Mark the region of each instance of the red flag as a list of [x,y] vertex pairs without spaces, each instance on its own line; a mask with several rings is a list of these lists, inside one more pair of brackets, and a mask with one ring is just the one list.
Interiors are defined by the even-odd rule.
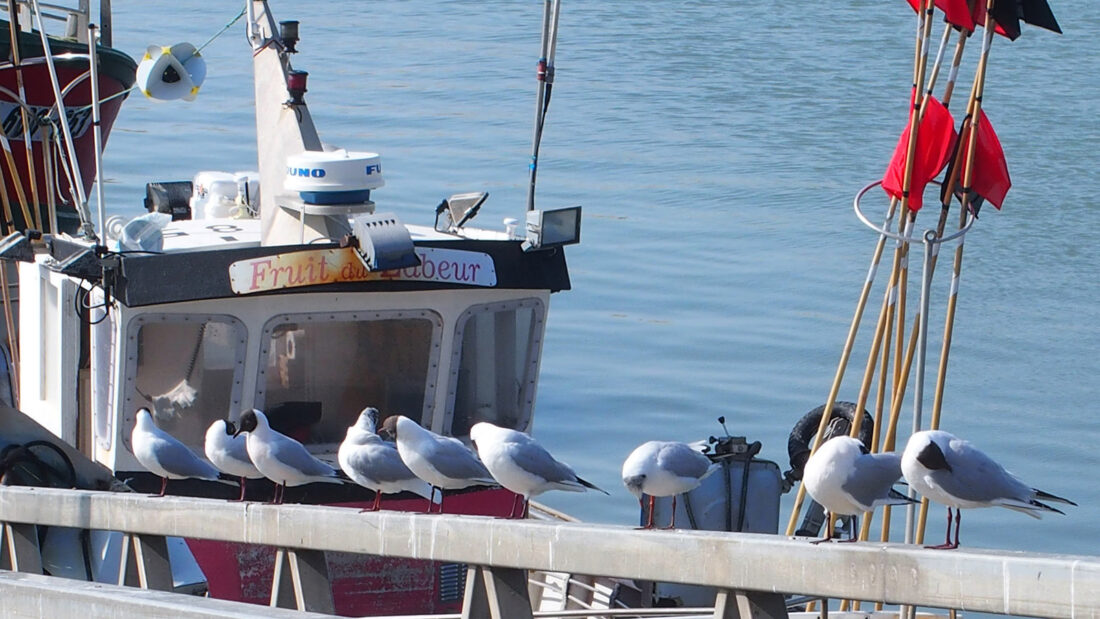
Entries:
[[[953,119],[949,111],[935,97],[929,97],[925,114],[919,125],[911,179],[908,205],[911,210],[916,211],[921,208],[924,188],[946,165],[951,155],[956,136]],[[907,126],[899,138],[892,158],[883,178],[882,185],[887,194],[900,200],[903,198],[903,185],[910,132]]]
[[[972,172],[970,189],[1000,209],[1004,199],[1011,185],[1007,164],[1001,144],[990,123],[983,112],[979,110],[979,116],[975,156]],[[969,135],[970,131],[969,126],[959,138],[963,140],[962,161],[966,161],[969,143]],[[962,182],[961,177],[958,182]]]
[[[935,0],[934,5],[942,11],[947,22],[957,27],[964,28],[969,31],[973,31],[975,27],[975,23],[966,0]],[[907,0],[911,7],[916,11],[920,11],[920,5],[924,3],[924,0]],[[984,0],[979,0],[979,2],[984,2]]]

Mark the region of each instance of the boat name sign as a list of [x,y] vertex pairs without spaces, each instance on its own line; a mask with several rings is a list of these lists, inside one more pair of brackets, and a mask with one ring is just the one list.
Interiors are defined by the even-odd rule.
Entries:
[[419,266],[374,272],[368,270],[352,248],[326,249],[273,255],[234,262],[229,267],[230,284],[233,291],[239,295],[294,287],[322,285],[344,282],[383,281],[422,281],[492,287],[498,282],[491,256],[482,252],[425,247],[414,250],[422,262]]

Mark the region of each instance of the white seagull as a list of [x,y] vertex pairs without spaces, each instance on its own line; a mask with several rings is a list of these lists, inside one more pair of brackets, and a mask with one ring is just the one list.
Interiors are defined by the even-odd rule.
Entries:
[[[420,478],[428,482],[432,487],[440,489],[440,514],[443,510],[442,490],[463,488],[474,485],[496,485],[495,480],[473,451],[456,438],[441,436],[422,427],[408,417],[397,415],[386,418],[382,427],[384,432],[393,437],[402,460],[409,469]],[[432,512],[432,501],[428,501],[428,512]]]
[[380,509],[381,495],[398,493],[404,491],[412,492],[431,500],[433,492],[430,484],[418,478],[404,463],[395,445],[385,442],[376,432],[379,415],[377,408],[368,407],[361,412],[355,425],[348,428],[345,439],[338,449],[338,461],[341,468],[354,482],[375,492],[374,505],[361,511],[376,511]]
[[[549,452],[527,434],[480,421],[471,427],[470,436],[484,465],[500,485],[516,494],[516,498],[522,498],[521,518],[527,516],[530,498],[550,490],[559,490],[582,492],[590,489],[608,493],[576,475],[571,467],[553,458]],[[510,519],[516,517],[517,502],[514,498]]]
[[241,414],[236,435],[247,433],[246,447],[249,457],[259,472],[276,484],[273,504],[282,504],[286,486],[297,486],[315,482],[343,483],[337,476],[337,471],[326,463],[316,458],[298,441],[272,429],[265,414],[257,409],[253,409]]
[[246,490],[246,479],[258,479],[264,477],[253,464],[247,453],[247,439],[243,436],[236,435],[236,426],[230,421],[223,419],[217,419],[210,425],[205,435],[204,450],[207,457],[222,473],[239,477],[240,493],[238,501],[244,501]]
[[219,471],[211,464],[201,458],[179,440],[157,427],[148,408],[142,408],[137,411],[136,422],[131,434],[131,446],[134,455],[141,465],[162,478],[162,485],[158,496],[165,496],[168,479],[196,478],[211,481],[219,481]]
[[[844,435],[828,439],[811,455],[805,465],[802,482],[810,496],[822,506],[830,515],[855,515],[872,511],[875,507],[883,505],[900,505],[915,501],[894,490],[893,486],[901,477],[901,457],[894,452],[870,454],[859,439]],[[827,524],[825,536],[815,544],[832,539],[832,527]],[[857,541],[854,529],[849,541]]]
[[644,510],[642,495],[649,495],[647,523],[642,528],[653,529],[654,497],[672,496],[672,518],[667,528],[675,528],[676,497],[699,486],[702,480],[720,468],[720,464],[714,463],[704,454],[686,443],[662,441],[649,441],[636,448],[623,463],[622,480],[627,489],[638,498]]
[[[959,546],[960,508],[974,508],[1000,506],[1022,512],[1035,518],[1040,518],[1043,511],[1063,513],[1039,500],[1077,505],[1070,500],[1030,487],[970,443],[944,431],[929,430],[915,433],[911,436],[903,453],[901,465],[904,476],[911,487],[930,500],[946,505],[948,510],[947,536],[944,544],[934,548],[953,549]],[[955,539],[951,540],[951,508],[955,508]]]

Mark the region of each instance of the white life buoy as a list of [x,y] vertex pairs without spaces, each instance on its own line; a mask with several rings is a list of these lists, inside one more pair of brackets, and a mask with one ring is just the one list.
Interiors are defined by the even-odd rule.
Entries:
[[189,101],[195,99],[206,74],[205,62],[195,47],[189,43],[178,43],[172,46],[149,46],[137,69],[136,83],[138,87],[145,96],[152,99],[162,101],[181,99]]

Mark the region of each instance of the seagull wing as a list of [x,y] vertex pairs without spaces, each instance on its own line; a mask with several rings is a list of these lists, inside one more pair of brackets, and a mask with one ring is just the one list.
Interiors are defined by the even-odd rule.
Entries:
[[858,458],[841,487],[865,511],[869,511],[878,505],[891,505],[908,503],[908,499],[902,500],[891,495],[892,486],[901,476],[900,456],[893,453],[865,454]]

